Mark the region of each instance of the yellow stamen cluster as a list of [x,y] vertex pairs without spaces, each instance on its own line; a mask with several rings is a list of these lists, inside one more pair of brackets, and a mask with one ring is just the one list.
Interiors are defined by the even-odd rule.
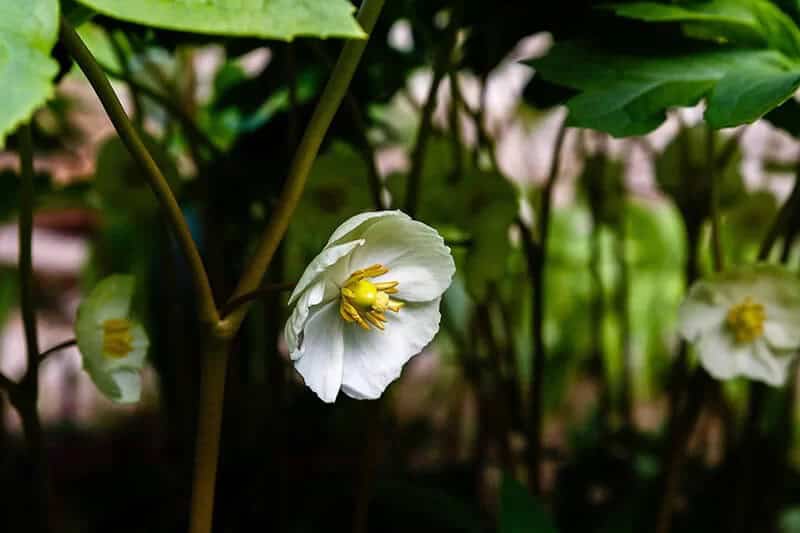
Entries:
[[103,322],[103,354],[108,357],[113,358],[122,358],[127,356],[133,349],[132,343],[133,337],[131,330],[132,325],[130,321],[126,319],[110,319]]
[[763,335],[766,315],[763,305],[757,303],[748,296],[744,301],[731,307],[726,316],[726,322],[738,343],[748,343],[757,339]]
[[340,315],[346,322],[355,323],[365,330],[371,330],[371,325],[382,331],[387,321],[385,314],[386,310],[398,313],[405,303],[391,299],[389,295],[396,294],[399,283],[395,281],[389,282],[374,283],[368,280],[386,274],[390,270],[382,265],[376,264],[364,269],[353,272],[341,287]]

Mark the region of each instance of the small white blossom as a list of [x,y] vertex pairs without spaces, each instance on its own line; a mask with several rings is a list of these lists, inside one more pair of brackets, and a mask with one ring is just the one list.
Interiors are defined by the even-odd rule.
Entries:
[[390,383],[400,376],[404,364],[431,341],[439,329],[441,297],[452,281],[455,270],[454,261],[441,236],[433,229],[399,211],[367,212],[353,217],[337,228],[322,251],[306,269],[289,300],[294,308],[284,330],[291,358],[305,382],[323,401],[334,402],[340,390],[355,399],[374,399],[379,397]]
[[141,382],[140,371],[144,364],[149,342],[147,335],[143,327],[130,319],[130,307],[135,284],[133,276],[125,275],[113,275],[101,281],[81,303],[78,309],[75,328],[78,347],[82,357],[83,366],[99,390],[108,398],[119,403],[133,403],[139,400],[141,392]]
[[742,376],[774,386],[782,385],[786,382],[791,364],[800,348],[800,278],[775,266],[761,265],[727,272],[694,283],[679,310],[678,326],[681,335],[695,346],[702,365],[714,378],[724,380]]

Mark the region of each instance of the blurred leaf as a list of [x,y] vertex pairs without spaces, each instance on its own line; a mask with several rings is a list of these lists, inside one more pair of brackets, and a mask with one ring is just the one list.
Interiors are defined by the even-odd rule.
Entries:
[[780,533],[800,533],[800,508],[796,507],[792,507],[784,510],[781,514],[779,524],[780,522]]
[[[476,168],[466,148],[460,153],[461,161],[457,162],[450,139],[440,136],[429,140],[421,182],[419,218],[437,226],[451,226],[465,232],[470,237],[470,245],[465,251],[463,268],[469,292],[479,300],[484,300],[491,283],[501,280],[507,271],[507,260],[511,247],[507,232],[518,212],[517,194],[511,184],[499,173],[486,171]],[[405,176],[391,176],[389,182],[395,205],[401,205],[406,183]]]
[[75,0],[62,0],[61,7],[63,15],[73,27],[77,28],[94,17],[96,13],[92,9],[80,4]]
[[[668,56],[644,56],[599,49],[594,43],[558,43],[547,56],[530,62],[545,79],[581,91],[568,101],[569,125],[601,130],[618,137],[645,134],[658,127],[665,119],[668,108],[696,105],[704,96],[710,96],[706,117],[714,129],[752,121],[790,97],[800,82],[800,65],[774,50],[733,49],[707,50]],[[739,85],[732,82],[737,77]]]
[[749,46],[760,46],[779,50],[794,58],[800,56],[800,31],[788,15],[767,0],[711,0],[686,2],[679,4],[669,4],[650,2],[623,4],[611,7],[618,15],[650,22],[682,22],[688,35],[720,42],[729,42]]
[[58,36],[59,4],[57,0],[31,0],[27,2],[4,2],[0,10],[0,78],[3,82],[0,89],[0,149],[4,146],[6,135],[13,131],[21,124],[29,120],[36,109],[53,95],[53,80],[58,72],[58,63],[51,58],[50,54]]
[[[98,153],[94,181],[95,188],[108,208],[141,216],[155,215],[158,207],[155,197],[149,186],[139,165],[131,156],[127,148],[118,137],[112,137],[102,145]],[[177,186],[178,171],[172,159],[154,139],[146,134],[140,133],[144,143],[169,182]]]
[[533,498],[525,487],[508,474],[504,474],[501,488],[500,505],[499,533],[557,533],[556,528],[542,506]]
[[296,36],[361,38],[365,35],[352,16],[353,6],[346,0],[268,0],[257,2],[242,2],[238,0],[213,0],[200,3],[183,0],[140,0],[133,2],[121,2],[117,0],[78,0],[82,3],[105,15],[131,22],[155,27],[189,32],[222,35],[252,36],[268,39],[292,40]]
[[[406,531],[415,530],[422,531],[481,533],[482,529],[473,509],[455,497],[450,492],[439,488],[422,486],[401,480],[385,480],[379,482],[376,488],[371,508],[377,510],[376,514],[392,526],[392,531]],[[377,530],[384,531],[388,528],[384,526]]]

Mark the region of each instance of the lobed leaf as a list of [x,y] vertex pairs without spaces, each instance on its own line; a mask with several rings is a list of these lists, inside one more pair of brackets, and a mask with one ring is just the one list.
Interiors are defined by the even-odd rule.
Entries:
[[84,4],[107,16],[152,27],[197,33],[236,36],[248,36],[291,41],[296,36],[362,38],[366,35],[353,17],[354,6],[347,0],[116,0],[78,0]]

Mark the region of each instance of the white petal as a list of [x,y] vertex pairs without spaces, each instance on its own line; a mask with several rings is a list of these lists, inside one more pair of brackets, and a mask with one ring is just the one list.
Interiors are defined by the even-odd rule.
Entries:
[[286,324],[284,332],[290,355],[292,359],[300,356],[298,349],[301,334],[308,320],[311,308],[321,303],[323,299],[325,290],[325,283],[320,281],[307,288],[307,289],[301,296],[294,308]]
[[304,330],[304,336],[299,349],[299,358],[294,361],[295,367],[304,379],[306,385],[311,389],[324,401],[329,403],[335,401],[342,383],[343,363],[343,339],[342,328],[345,323],[339,315],[338,301],[333,301],[325,305],[309,319]]
[[[738,376],[738,359],[749,356],[749,349],[741,347],[735,344],[729,334],[721,329],[703,333],[696,345],[700,362],[705,369],[715,378],[719,380],[727,380]],[[744,354],[737,354],[741,349]]]
[[334,232],[330,238],[326,246],[361,238],[364,232],[373,224],[386,217],[391,217],[400,218],[408,220],[410,217],[398,210],[392,211],[381,211],[361,213],[350,218],[340,225]]
[[753,342],[744,344],[736,343],[732,335],[723,330],[704,334],[697,346],[701,363],[708,372],[715,378],[721,380],[727,380],[739,376],[743,376],[755,380],[761,381],[773,386],[778,386],[784,384],[788,375],[788,369],[793,359],[790,355],[772,353],[764,339],[759,339]]
[[302,293],[324,273],[340,260],[348,255],[355,249],[364,244],[365,240],[357,240],[342,244],[326,246],[307,267],[293,291],[290,297],[288,304],[290,306],[299,298]]
[[403,365],[430,343],[439,328],[440,316],[439,308],[440,297],[431,302],[419,303],[410,303],[401,309],[399,313],[386,312],[388,321],[383,331],[373,329],[366,331],[354,324],[344,324],[344,374],[341,388],[347,395],[357,399],[374,399],[379,397],[390,383],[400,376]]
[[767,311],[767,319],[764,324],[764,337],[771,348],[781,351],[790,351],[800,349],[800,325],[794,320],[788,324],[783,320],[770,319],[769,309]]
[[752,343],[751,357],[744,359],[740,362],[740,373],[753,379],[761,381],[773,386],[782,386],[787,380],[789,368],[794,358],[791,354],[784,354],[774,353],[763,339],[759,339]]
[[138,370],[130,369],[119,369],[109,372],[98,370],[90,365],[85,364],[86,371],[92,379],[98,389],[108,398],[117,403],[134,403],[139,400],[141,392],[141,377]]
[[397,298],[404,301],[423,302],[439,298],[450,285],[455,271],[455,266],[450,250],[436,230],[420,222],[400,217],[383,218],[370,227],[363,235],[366,245],[353,252],[350,258],[350,268],[356,270],[380,263],[389,269],[388,273],[376,279],[376,281],[399,281]]
[[691,342],[695,342],[703,333],[718,328],[724,321],[727,310],[726,305],[720,305],[719,298],[713,285],[701,280],[693,285],[678,310],[678,329],[682,337]]

